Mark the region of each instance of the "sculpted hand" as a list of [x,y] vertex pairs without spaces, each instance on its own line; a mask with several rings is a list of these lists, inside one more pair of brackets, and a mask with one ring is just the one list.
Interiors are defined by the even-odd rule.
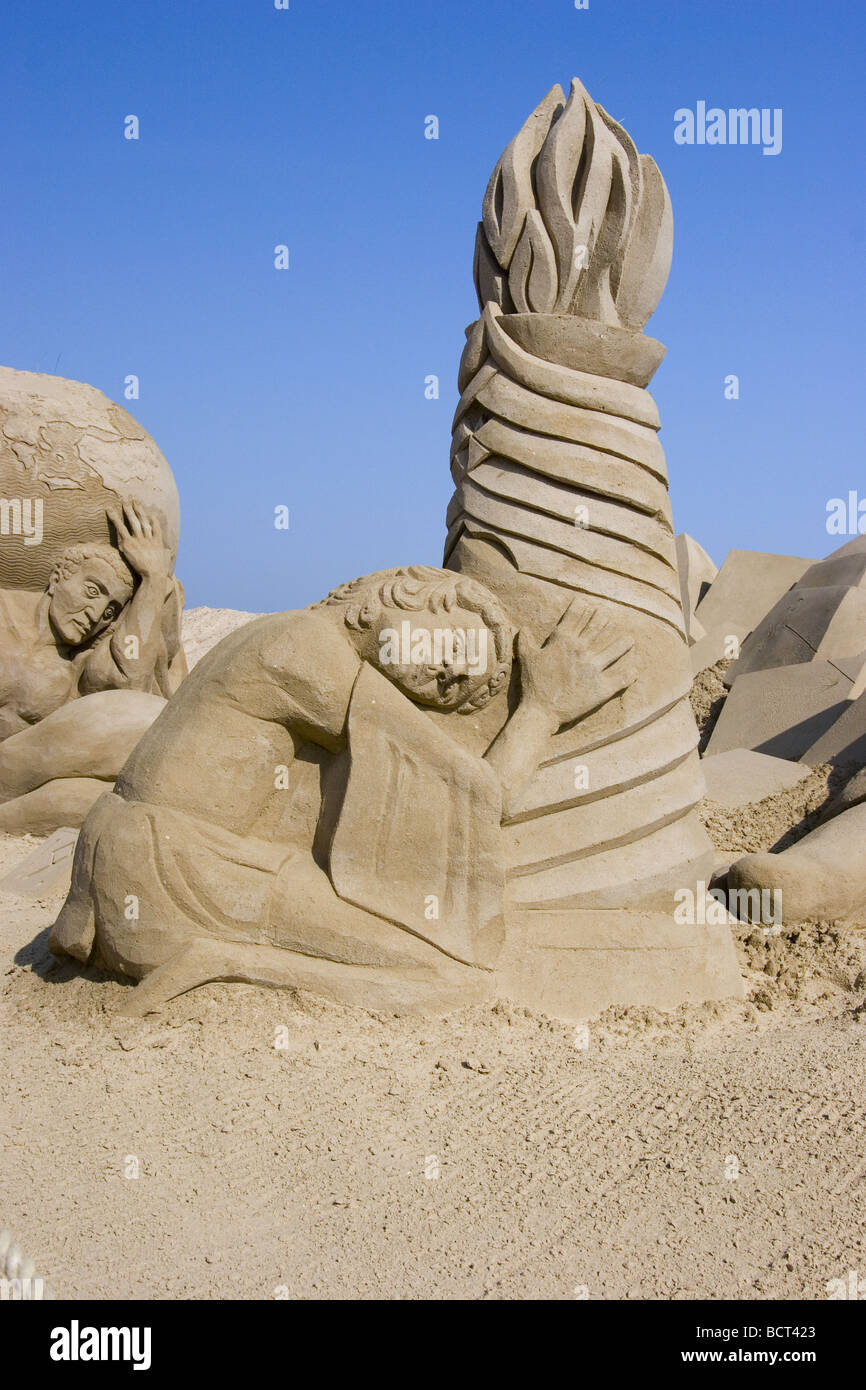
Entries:
[[132,501],[123,503],[122,516],[114,511],[107,511],[107,516],[116,530],[119,549],[129,565],[141,578],[166,577],[170,574],[170,554],[165,545],[159,520],[156,513]]
[[632,650],[634,641],[618,634],[596,609],[577,607],[574,599],[543,645],[539,646],[525,630],[519,631],[517,651],[520,663],[522,701],[544,710],[557,727],[581,718],[625,690],[634,681],[634,675],[627,671],[624,659]]

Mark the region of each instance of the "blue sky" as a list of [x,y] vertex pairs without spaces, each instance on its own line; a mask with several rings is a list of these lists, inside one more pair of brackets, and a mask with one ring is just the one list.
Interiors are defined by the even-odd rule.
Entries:
[[[841,542],[825,531],[826,500],[866,486],[863,456],[864,106],[862,71],[866,9],[858,2],[592,0],[584,12],[568,0],[290,0],[288,12],[265,0],[79,0],[74,6],[31,0],[6,10],[0,63],[5,214],[0,229],[2,363],[84,380],[122,401],[124,377],[139,375],[142,395],[128,406],[154,436],[173,467],[182,501],[179,571],[190,603],[264,610],[301,606],[353,575],[400,562],[439,563],[451,482],[447,458],[463,329],[477,314],[472,281],[473,239],[483,191],[499,153],[550,86],[576,75],[660,165],[673,199],[676,248],[668,288],[647,329],[669,348],[651,388],[660,408],[677,526],[693,533],[719,562],[732,546],[822,556]],[[758,147],[679,146],[673,141],[675,109],[707,105],[783,108],[783,152],[767,158]],[[273,247],[290,246],[290,270],[273,269]],[[122,138],[126,115],[139,116],[141,139]],[[739,375],[740,400],[724,399],[726,374]],[[290,530],[274,530],[275,506],[290,508]],[[440,376],[440,399],[424,399],[426,375]],[[439,117],[440,140],[424,139],[426,115]]]

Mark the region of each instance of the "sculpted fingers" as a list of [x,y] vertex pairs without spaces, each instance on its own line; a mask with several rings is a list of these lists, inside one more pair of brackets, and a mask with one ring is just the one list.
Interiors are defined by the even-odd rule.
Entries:
[[608,670],[616,663],[628,655],[634,649],[634,640],[623,635],[611,642],[597,653],[599,663],[602,669]]
[[566,641],[575,643],[591,633],[594,624],[598,618],[598,610],[589,607],[579,602],[576,595],[564,611],[547,641],[555,637],[557,641]]
[[130,534],[137,537],[142,535],[142,525],[137,513],[133,502],[129,501],[123,504],[123,510],[128,530]]
[[113,509],[106,509],[106,515],[109,521],[114,528],[117,534],[119,543],[125,538],[128,533],[124,522],[119,512]]
[[600,673],[600,678],[607,688],[611,697],[622,694],[635,683],[636,673],[633,663],[628,659],[633,651],[633,642],[629,639],[624,639],[611,646],[605,654],[604,663]]
[[160,535],[158,519],[153,509],[137,504],[137,509],[142,523],[144,534],[148,539],[153,539]]
[[155,532],[155,515],[152,509],[144,506],[141,502],[134,501],[129,504],[133,507],[141,529],[141,533],[144,538],[153,539]]
[[634,644],[633,639],[623,633],[617,624],[598,608],[576,608],[574,599],[564,614],[555,632],[564,634],[576,647],[580,655],[601,670],[607,670],[633,650]]

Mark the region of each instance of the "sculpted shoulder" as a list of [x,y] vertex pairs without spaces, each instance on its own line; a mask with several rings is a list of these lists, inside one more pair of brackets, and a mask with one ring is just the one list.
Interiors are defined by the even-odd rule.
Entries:
[[344,652],[352,647],[339,614],[330,610],[302,609],[263,615],[236,629],[218,642],[197,664],[193,674],[201,673],[210,677],[233,670],[252,674],[253,669],[266,670],[276,678],[282,673],[299,673],[329,659],[339,662]]
[[75,661],[64,658],[54,645],[40,640],[37,616],[40,594],[29,591],[0,591],[0,741],[41,720],[66,703],[76,694],[79,666]]
[[229,634],[201,659],[171,702],[189,705],[214,698],[253,716],[297,725],[299,731],[327,744],[342,734],[351,691],[361,663],[338,611],[304,609],[262,616]]
[[302,731],[305,727],[316,740],[326,742],[339,738],[343,731],[353,686],[361,665],[361,660],[350,638],[339,609],[307,609],[273,616],[261,635],[260,656],[262,669],[286,694],[297,712],[296,719]]

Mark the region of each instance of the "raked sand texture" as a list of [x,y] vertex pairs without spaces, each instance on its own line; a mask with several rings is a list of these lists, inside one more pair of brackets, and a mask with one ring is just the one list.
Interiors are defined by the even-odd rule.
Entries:
[[[866,1170],[862,1148],[866,934],[827,927],[738,935],[750,998],[746,1002],[685,1007],[666,1017],[648,1009],[610,1010],[586,1034],[503,1002],[470,1008],[441,1021],[400,1021],[243,985],[210,986],[178,999],[156,1020],[123,1020],[115,1010],[128,987],[52,960],[45,941],[63,894],[30,903],[3,893],[0,910],[5,1061],[0,1087],[4,1128],[0,1169],[0,1223],[11,1227],[59,1297],[81,1298],[302,1298],[572,1298],[580,1285],[594,1298],[826,1298],[828,1281],[865,1266]],[[0,873],[24,858],[31,840],[0,838]],[[739,1162],[739,1180],[725,1180],[726,1158]]]

